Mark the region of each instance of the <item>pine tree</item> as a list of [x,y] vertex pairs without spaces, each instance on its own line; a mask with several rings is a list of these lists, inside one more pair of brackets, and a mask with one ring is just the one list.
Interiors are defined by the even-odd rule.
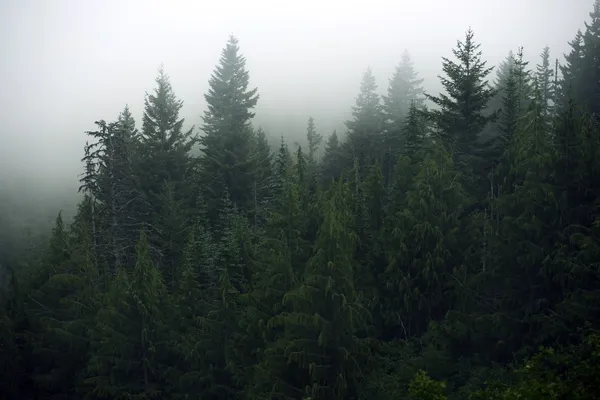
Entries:
[[288,177],[289,169],[293,166],[293,161],[291,153],[287,144],[282,136],[281,136],[279,148],[275,159],[274,166],[274,186],[275,192],[274,194],[276,198],[282,192],[285,182]]
[[203,130],[205,134],[200,140],[204,154],[200,161],[199,185],[204,191],[204,197],[208,206],[208,215],[217,217],[223,210],[219,209],[220,200],[227,191],[233,203],[242,211],[248,211],[253,206],[253,185],[252,172],[255,168],[253,159],[251,155],[253,146],[253,134],[250,122],[254,115],[252,111],[258,101],[257,88],[248,90],[249,78],[245,59],[240,53],[237,39],[231,36],[221,55],[219,63],[209,81],[210,88],[205,97],[208,107],[204,114]]
[[387,91],[387,96],[383,96],[384,104],[383,108],[386,120],[386,127],[384,135],[384,139],[383,174],[387,182],[390,183],[393,168],[397,160],[399,152],[403,151],[405,144],[404,128],[412,106],[420,110],[424,107],[424,92],[422,86],[423,79],[418,79],[410,56],[406,50],[402,56],[402,61],[397,67],[389,83]]
[[470,28],[466,33],[464,42],[458,40],[457,47],[453,51],[456,61],[443,57],[443,70],[446,76],[440,78],[446,92],[438,96],[426,95],[439,109],[431,111],[431,117],[434,123],[437,135],[450,150],[456,166],[470,183],[470,188],[480,192],[485,185],[490,168],[483,160],[485,149],[481,143],[480,136],[486,125],[495,118],[495,114],[488,115],[484,113],[488,103],[495,93],[486,80],[493,68],[486,67],[486,62],[481,60],[480,44],[474,43],[474,33]]
[[195,194],[191,189],[190,173],[192,168],[192,160],[189,153],[196,140],[193,136],[193,128],[187,131],[183,131],[184,119],[179,117],[179,113],[183,105],[183,101],[177,99],[170,82],[170,78],[160,66],[156,80],[156,88],[152,94],[146,94],[142,131],[140,137],[140,154],[138,166],[140,184],[145,200],[142,220],[144,224],[144,229],[147,233],[152,254],[157,257],[162,257],[161,247],[160,216],[168,211],[161,208],[164,203],[161,198],[165,182],[172,186],[174,200],[190,204]]
[[[287,371],[295,371],[292,382],[287,381],[285,386],[307,391],[306,395],[314,399],[341,399],[352,394],[356,387],[353,379],[359,375],[360,356],[368,353],[368,348],[356,338],[355,332],[364,327],[369,317],[368,312],[360,303],[359,297],[354,287],[354,261],[352,257],[356,240],[355,234],[351,231],[352,216],[348,201],[350,196],[347,184],[339,182],[333,187],[331,197],[326,205],[325,216],[316,244],[315,253],[307,265],[302,281],[298,287],[288,292],[284,297],[284,303],[292,307],[293,311],[278,318],[278,323],[282,323],[286,329],[285,355],[288,359]],[[272,372],[282,379],[286,371]]]
[[573,40],[569,42],[571,49],[570,53],[565,55],[565,63],[559,67],[561,71],[562,78],[559,85],[559,92],[557,95],[561,109],[567,107],[570,98],[576,99],[578,102],[581,97],[580,92],[582,75],[583,55],[583,34],[581,30],[578,30]]
[[397,132],[403,125],[413,103],[418,108],[422,107],[425,99],[424,92],[422,85],[423,79],[419,79],[408,51],[404,50],[400,64],[396,68],[392,77],[389,81],[387,92],[387,96],[383,97],[384,103],[384,109],[388,124],[387,130]]
[[167,350],[165,346],[167,337],[164,324],[168,306],[166,292],[160,273],[154,266],[150,258],[148,239],[142,230],[137,247],[137,262],[131,274],[125,268],[119,270],[106,296],[105,303],[99,312],[91,334],[92,354],[88,366],[86,383],[93,398],[159,398],[169,391],[165,379],[169,368],[161,359]]
[[366,166],[376,153],[381,149],[382,135],[384,128],[384,118],[379,96],[376,92],[377,88],[376,81],[371,69],[369,67],[363,75],[359,94],[356,99],[356,104],[352,109],[352,120],[345,122],[348,129],[348,139],[344,146],[344,156],[348,166],[354,158],[357,158],[360,166]]
[[540,99],[544,114],[548,120],[551,118],[554,95],[553,90],[554,90],[552,82],[554,76],[554,72],[550,65],[550,51],[547,45],[543,50],[540,56],[541,58],[541,64],[536,65],[536,83],[540,92]]
[[218,276],[219,272],[216,264],[218,253],[218,248],[211,235],[203,225],[199,222],[189,234],[187,243],[182,257],[181,278],[177,290],[174,294],[175,302],[178,306],[177,311],[173,317],[172,325],[177,334],[174,340],[174,351],[179,361],[177,370],[171,379],[173,386],[180,387],[182,392],[190,396],[199,393],[207,394],[212,389],[212,372],[210,366],[206,361],[204,345],[209,336],[204,328],[203,319],[212,310],[217,293]]
[[80,189],[91,197],[93,207],[94,230],[101,231],[105,229],[109,231],[107,240],[99,240],[94,232],[94,237],[101,245],[99,249],[104,254],[110,256],[106,260],[112,271],[119,265],[130,265],[134,237],[140,226],[141,208],[146,204],[144,195],[139,187],[135,163],[136,157],[134,121],[127,108],[120,115],[116,123],[107,123],[102,120],[96,122],[97,130],[86,133],[96,141],[86,145],[83,161],[86,162],[86,171],[81,179],[82,185]]
[[[502,309],[516,311],[515,315],[510,314],[498,326],[509,353],[524,343],[534,344],[543,341],[543,334],[539,330],[538,319],[545,308],[552,303],[551,297],[560,296],[560,289],[553,284],[560,274],[559,270],[551,266],[552,260],[546,253],[556,245],[557,238],[555,202],[551,178],[552,151],[550,137],[550,128],[543,112],[540,93],[536,89],[536,94],[525,117],[519,122],[517,130],[509,145],[510,180],[511,185],[505,188],[498,205],[503,216],[498,237],[502,238],[497,265],[503,267],[498,272],[502,274],[504,281],[502,292]],[[522,304],[515,308],[513,304]]]
[[[289,368],[282,347],[285,342],[285,331],[276,323],[282,314],[291,310],[290,306],[283,304],[282,300],[285,294],[296,286],[301,277],[312,246],[312,241],[308,240],[306,229],[310,214],[303,208],[300,184],[303,180],[297,173],[303,167],[288,168],[281,194],[276,197],[267,222],[265,235],[262,239],[259,254],[260,262],[256,271],[256,284],[252,295],[260,306],[262,317],[261,327],[266,341],[264,350],[259,353],[257,366],[255,366],[250,393],[259,398],[271,392],[301,394],[302,390],[296,390],[286,382],[293,378],[294,370]],[[278,372],[274,377],[273,371]]]
[[458,217],[466,203],[466,198],[453,165],[450,154],[438,143],[427,149],[422,163],[406,195],[404,206],[396,211],[391,222],[393,226],[389,254],[390,261],[386,273],[386,280],[390,295],[386,309],[388,324],[396,327],[400,334],[406,339],[423,332],[430,320],[440,320],[451,307],[454,300],[449,293],[453,275],[461,262],[461,242],[468,233],[460,231],[460,225]]
[[311,167],[311,169],[315,169],[320,160],[319,154],[318,154],[321,144],[323,138],[322,135],[317,132],[314,119],[310,117],[307,123],[307,133],[306,133],[308,144],[308,163]]
[[267,209],[272,198],[272,192],[274,187],[273,164],[273,155],[263,128],[259,128],[255,133],[254,144],[252,154],[254,161],[255,170],[253,180],[254,180],[253,189],[253,205],[252,209],[253,219],[253,226],[255,231],[260,227],[264,227]]
[[74,237],[65,227],[60,212],[50,239],[48,251],[30,289],[28,311],[31,325],[28,330],[32,347],[32,354],[36,360],[34,371],[37,389],[46,396],[66,396],[66,398],[78,398],[76,391],[83,378],[81,372],[87,363],[89,342],[87,335],[88,327],[93,321],[98,295],[99,277],[84,243],[85,237]]
[[324,184],[328,185],[333,180],[340,177],[343,167],[343,162],[341,145],[336,132],[334,131],[329,137],[325,148],[324,155],[321,167],[321,177]]
[[520,120],[526,113],[531,100],[531,85],[530,72],[527,68],[528,62],[523,60],[523,50],[521,47],[511,62],[511,66],[502,91],[502,106],[497,123],[497,128],[498,132],[494,139],[489,144],[490,150],[488,155],[494,159],[496,164],[500,164],[496,172],[504,180],[507,176],[510,144],[517,130],[518,124]]
[[598,99],[600,95],[600,61],[597,56],[600,51],[600,0],[595,0],[592,13],[590,13],[591,21],[584,24],[586,28],[583,37],[583,51],[581,63],[580,76],[578,80],[580,87],[572,93],[576,101],[583,109],[591,114],[596,114],[600,112],[600,102]]
[[184,190],[186,186],[186,178],[190,168],[191,160],[189,153],[196,140],[193,136],[193,128],[187,131],[183,131],[184,119],[179,117],[179,113],[183,105],[183,101],[177,99],[171,85],[169,77],[161,66],[155,81],[157,86],[152,94],[146,94],[144,103],[145,105],[142,130],[140,137],[141,152],[144,156],[140,167],[144,173],[141,177],[141,183],[149,200],[153,202],[159,197],[162,190],[162,186],[165,181],[172,182],[178,195],[184,197]]
[[353,202],[355,206],[357,221],[355,228],[357,235],[357,242],[355,259],[357,260],[356,277],[356,288],[364,294],[364,304],[374,316],[379,309],[380,297],[379,278],[386,268],[385,239],[382,234],[385,222],[385,212],[386,190],[380,164],[376,163],[371,165],[367,175],[363,182],[356,183],[361,187],[354,194]]
[[183,200],[177,198],[174,186],[171,182],[165,182],[158,199],[161,213],[157,216],[155,225],[158,229],[157,239],[161,250],[161,255],[158,265],[166,285],[171,291],[176,289],[179,285],[181,277],[180,265],[181,263],[181,255],[184,248],[189,226]]
[[426,125],[421,111],[414,102],[409,109],[404,126],[402,130],[403,140],[403,145],[401,153],[412,159],[422,148],[423,145],[426,138]]

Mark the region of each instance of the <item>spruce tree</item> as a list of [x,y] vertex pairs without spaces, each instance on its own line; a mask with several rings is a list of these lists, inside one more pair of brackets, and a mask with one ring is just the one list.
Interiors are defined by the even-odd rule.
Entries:
[[406,118],[405,124],[402,129],[403,143],[403,147],[401,153],[412,159],[421,149],[426,138],[426,122],[420,109],[418,108],[416,103],[412,103]]
[[461,242],[468,232],[460,232],[459,214],[466,203],[466,197],[459,181],[449,153],[439,142],[426,149],[414,180],[406,193],[405,202],[402,208],[397,210],[390,221],[393,228],[388,256],[390,261],[386,271],[386,281],[390,295],[386,309],[387,323],[396,327],[397,331],[406,339],[424,332],[430,320],[440,320],[451,307],[454,300],[449,293],[452,281],[451,277],[462,261]]
[[144,155],[140,167],[142,172],[141,183],[149,201],[154,202],[161,194],[163,182],[168,181],[174,183],[176,192],[180,197],[191,196],[191,192],[184,195],[186,187],[186,178],[192,162],[189,153],[196,140],[193,136],[193,128],[187,131],[182,130],[185,120],[179,117],[179,113],[183,105],[183,101],[177,99],[171,85],[169,77],[161,66],[158,71],[158,75],[155,81],[157,86],[152,94],[146,94],[144,102],[145,107],[143,117],[143,123],[140,138],[140,151]]
[[483,187],[488,187],[485,183],[491,167],[484,162],[485,152],[480,136],[486,125],[495,118],[495,114],[489,115],[485,113],[488,103],[495,93],[486,79],[494,67],[487,67],[486,62],[481,60],[480,44],[474,42],[474,32],[470,29],[466,32],[464,41],[458,41],[453,53],[457,60],[453,61],[447,58],[443,58],[443,69],[445,76],[439,77],[446,92],[437,96],[427,95],[428,99],[440,108],[431,110],[430,115],[434,125],[436,134],[450,151],[456,166],[463,174],[469,183],[470,189],[475,190],[482,196],[481,192]]
[[517,130],[519,121],[526,113],[531,100],[531,79],[530,72],[527,68],[528,62],[523,60],[523,50],[521,47],[512,61],[505,84],[501,93],[502,99],[502,106],[497,123],[498,132],[490,144],[490,151],[487,156],[494,158],[495,163],[500,164],[496,173],[504,180],[507,176],[508,170],[509,146]]
[[[285,304],[290,306],[292,311],[279,317],[276,323],[285,325],[286,334],[285,355],[288,359],[288,368],[296,372],[292,381],[287,384],[303,391],[312,399],[341,399],[351,395],[357,388],[355,380],[360,363],[360,358],[368,353],[368,349],[355,335],[358,329],[364,328],[370,316],[367,310],[362,306],[354,285],[355,262],[352,257],[357,237],[351,229],[353,219],[348,201],[350,194],[347,184],[340,182],[334,185],[330,198],[326,205],[325,216],[319,232],[314,255],[308,262],[300,285],[286,294],[283,300]],[[281,378],[283,370],[276,374]]]
[[409,54],[406,50],[402,56],[402,61],[396,68],[394,74],[390,80],[387,91],[387,96],[383,97],[384,104],[383,107],[386,121],[383,147],[385,152],[383,158],[383,174],[388,184],[391,180],[392,171],[399,155],[405,145],[404,131],[406,120],[413,105],[418,109],[423,109],[425,96],[422,86],[423,79],[418,79],[411,59]]
[[187,131],[182,130],[185,120],[178,115],[184,102],[177,99],[170,82],[170,79],[161,65],[159,69],[154,92],[145,96],[145,105],[139,149],[140,153],[138,165],[139,182],[145,201],[142,219],[148,238],[153,256],[163,257],[160,245],[167,239],[161,236],[160,225],[160,216],[169,211],[162,209],[164,203],[161,198],[165,182],[172,186],[173,198],[186,204],[190,204],[195,195],[191,189],[190,173],[192,166],[192,159],[189,153],[196,140],[193,136],[193,128]]
[[280,141],[280,145],[275,158],[274,167],[274,182],[275,196],[279,195],[282,192],[285,182],[288,177],[289,169],[293,166],[293,161],[292,156],[288,146],[282,135]]
[[345,122],[348,129],[348,136],[347,141],[344,145],[344,156],[346,165],[351,165],[351,161],[356,157],[361,167],[367,166],[376,153],[382,148],[382,135],[384,128],[384,116],[380,101],[380,96],[376,93],[377,85],[372,71],[369,67],[363,75],[359,94],[356,99],[356,104],[352,109],[352,120]]
[[388,123],[387,129],[393,131],[398,131],[403,125],[410,108],[413,103],[418,108],[422,107],[425,99],[424,92],[422,86],[423,79],[419,79],[409,53],[405,49],[400,63],[396,68],[392,77],[389,81],[387,92],[387,96],[383,96],[385,114]]
[[572,94],[577,102],[583,109],[591,114],[598,114],[600,111],[600,101],[598,100],[600,95],[600,63],[598,56],[600,49],[600,0],[595,0],[592,12],[589,14],[591,19],[589,22],[585,22],[585,30],[583,36],[583,52],[581,62],[580,76],[577,80],[580,86],[579,90],[575,89]]
[[117,265],[131,265],[136,232],[140,227],[143,209],[146,204],[144,193],[140,190],[136,166],[137,155],[135,123],[126,106],[116,123],[107,123],[103,120],[96,122],[98,130],[86,132],[95,141],[90,144],[86,144],[84,160],[86,164],[86,171],[81,179],[82,190],[93,199],[93,217],[99,231],[107,230],[108,234],[105,240],[100,240],[100,249],[105,256],[110,256],[105,259],[113,272]]
[[135,267],[131,272],[121,268],[112,282],[104,303],[97,316],[95,325],[91,329],[91,339],[92,353],[88,366],[86,384],[94,398],[161,398],[167,393],[166,378],[169,368],[164,362],[167,340],[165,317],[169,311],[166,292],[160,273],[155,267],[150,259],[148,239],[142,230],[137,247],[137,259]]
[[204,124],[202,128],[205,134],[200,138],[203,154],[200,163],[199,185],[204,192],[204,198],[207,203],[209,216],[216,216],[223,211],[220,207],[220,201],[227,191],[233,203],[242,211],[247,211],[253,207],[253,181],[254,161],[251,155],[253,146],[253,133],[250,124],[254,114],[251,110],[256,106],[258,99],[257,88],[249,89],[249,74],[246,68],[246,60],[240,53],[237,39],[231,36],[209,81],[209,89],[205,96],[208,107],[204,114]]
[[308,163],[313,171],[320,160],[319,154],[318,154],[321,144],[323,138],[321,134],[318,133],[316,128],[314,118],[310,117],[307,123],[307,128],[306,135],[308,143]]
[[322,182],[327,185],[333,180],[339,178],[343,168],[343,160],[341,144],[340,144],[337,133],[334,131],[329,137],[325,147],[323,159],[321,166],[321,174]]
[[252,204],[253,226],[255,231],[259,228],[264,226],[268,206],[272,198],[272,192],[274,187],[273,164],[273,155],[267,139],[265,131],[260,127],[255,133],[254,144],[252,151],[252,157],[254,161],[253,194]]
[[579,101],[580,97],[580,92],[582,73],[581,75],[583,54],[583,34],[581,30],[578,30],[573,40],[569,42],[571,49],[570,53],[565,55],[565,60],[564,64],[559,66],[562,78],[559,84],[557,98],[559,102],[559,106],[563,109],[567,107],[569,99],[573,98]]
[[290,165],[287,171],[282,192],[276,197],[267,222],[265,233],[259,249],[259,257],[262,262],[258,263],[256,273],[256,283],[253,294],[257,304],[261,304],[262,318],[261,327],[266,341],[265,348],[258,354],[258,362],[255,367],[250,393],[258,397],[266,395],[271,392],[286,393],[293,397],[303,393],[292,384],[296,370],[289,366],[282,347],[286,344],[285,331],[277,322],[283,313],[291,311],[291,307],[282,302],[284,295],[299,283],[313,243],[307,239],[305,231],[309,217],[301,204],[301,190],[299,186],[301,180]]
[[161,192],[158,199],[159,203],[160,213],[156,219],[156,226],[159,232],[158,239],[158,244],[161,250],[161,255],[157,265],[161,271],[165,285],[172,291],[178,287],[181,277],[181,255],[185,246],[185,242],[190,224],[188,223],[184,201],[176,197],[175,187],[172,182],[166,181],[163,185]]
[[540,92],[540,97],[541,105],[543,108],[543,114],[550,120],[552,113],[551,107],[553,106],[554,94],[553,82],[554,72],[550,65],[550,51],[547,45],[543,50],[540,56],[541,58],[541,63],[536,66],[536,74],[535,81]]

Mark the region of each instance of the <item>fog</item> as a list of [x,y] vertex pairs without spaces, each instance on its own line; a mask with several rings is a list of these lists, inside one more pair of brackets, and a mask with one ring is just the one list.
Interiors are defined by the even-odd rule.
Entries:
[[49,193],[68,190],[75,195],[85,133],[97,119],[113,120],[127,103],[137,120],[141,121],[144,93],[153,89],[157,69],[162,62],[178,97],[185,101],[182,113],[188,125],[200,125],[209,78],[230,33],[238,38],[250,72],[252,85],[259,88],[260,97],[255,123],[274,136],[298,137],[304,130],[306,119],[313,115],[321,132],[328,134],[334,129],[342,130],[359,87],[362,72],[370,66],[377,77],[381,94],[386,90],[387,82],[405,49],[409,51],[428,92],[438,93],[442,56],[452,57],[452,49],[468,28],[472,27],[487,61],[494,65],[506,57],[509,50],[524,46],[527,58],[535,64],[543,47],[549,45],[553,58],[562,56],[575,33],[592,9],[592,0],[510,0],[330,1],[304,0],[298,3],[277,1],[184,1],[114,0],[92,1],[70,0],[3,0],[0,6],[0,83],[0,191],[12,190],[11,181]]

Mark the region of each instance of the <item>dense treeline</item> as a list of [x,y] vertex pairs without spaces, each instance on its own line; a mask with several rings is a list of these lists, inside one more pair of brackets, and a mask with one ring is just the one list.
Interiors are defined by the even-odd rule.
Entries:
[[[563,62],[552,65],[549,48],[543,49],[537,67],[524,62],[524,49],[515,49],[496,70],[486,64],[471,29],[443,61],[442,94],[426,94],[406,52],[382,96],[378,95],[374,75],[367,69],[345,135],[322,136],[314,119],[307,120],[306,148],[288,145],[282,137],[279,148],[270,148],[265,132],[251,126],[259,91],[249,86],[249,74],[235,38],[231,36],[210,79],[202,134],[183,130],[182,105],[161,68],[153,93],[147,94],[140,128],[126,106],[113,122],[98,120],[86,146],[80,191],[85,195],[69,227],[59,213],[46,250],[3,268],[0,322],[0,395],[10,399],[417,399],[595,399],[600,397],[600,119],[600,4],[597,0],[585,30],[577,33]],[[190,154],[194,145],[202,149],[199,158]]]

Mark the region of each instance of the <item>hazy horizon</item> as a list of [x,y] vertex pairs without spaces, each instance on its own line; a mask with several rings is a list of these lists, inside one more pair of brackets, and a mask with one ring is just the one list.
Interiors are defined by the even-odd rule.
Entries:
[[471,0],[405,2],[376,0],[368,2],[348,1],[304,1],[300,4],[266,1],[205,3],[188,1],[119,1],[86,2],[71,0],[7,0],[0,7],[0,46],[4,59],[1,68],[2,86],[0,120],[0,184],[10,181],[30,182],[44,188],[76,188],[87,130],[93,129],[95,119],[113,120],[127,103],[140,127],[145,92],[153,90],[158,67],[163,64],[177,96],[184,101],[182,112],[188,126],[201,124],[208,81],[230,34],[237,36],[250,73],[252,87],[258,87],[260,97],[254,125],[263,126],[272,136],[293,135],[303,131],[308,116],[313,116],[321,133],[328,136],[333,129],[342,130],[358,92],[362,73],[370,66],[377,79],[380,94],[386,91],[388,81],[404,50],[408,50],[427,92],[438,93],[442,57],[452,57],[452,50],[470,26],[487,62],[496,66],[509,52],[523,45],[527,60],[535,65],[544,46],[550,46],[552,60],[568,51],[568,43],[587,19],[593,5],[593,0],[540,0],[492,2]]

